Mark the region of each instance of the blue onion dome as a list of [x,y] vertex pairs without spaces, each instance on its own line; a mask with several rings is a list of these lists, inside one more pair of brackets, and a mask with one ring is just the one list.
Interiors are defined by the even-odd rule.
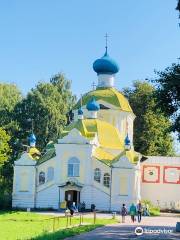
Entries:
[[128,135],[128,133],[124,141],[125,145],[129,145],[129,147],[131,143]]
[[35,137],[34,133],[32,133],[29,138],[29,141],[30,145],[33,144],[37,143],[36,142],[36,135]]
[[99,75],[100,74],[114,74],[118,72],[119,71],[119,67],[115,60],[114,60],[108,56],[107,49],[104,55],[104,56],[99,59],[95,60],[95,62],[93,64],[93,68],[95,72]]
[[82,108],[79,108],[78,111],[78,115],[83,115],[83,113]]
[[86,107],[88,111],[99,111],[100,110],[100,106],[98,102],[97,103],[94,97],[88,102]]

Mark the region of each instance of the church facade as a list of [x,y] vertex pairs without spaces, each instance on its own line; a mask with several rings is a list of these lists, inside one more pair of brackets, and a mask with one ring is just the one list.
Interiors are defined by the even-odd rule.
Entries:
[[97,88],[83,95],[82,97],[73,108],[74,119],[64,130],[61,136],[56,143],[51,142],[47,144],[45,154],[37,159],[38,151],[36,148],[36,136],[32,133],[29,139],[30,145],[29,149],[21,155],[21,158],[14,162],[14,175],[12,199],[12,207],[17,208],[51,208],[56,209],[65,208],[65,202],[69,205],[75,202],[77,206],[81,203],[85,203],[86,208],[91,208],[92,204],[96,205],[96,209],[108,211],[119,210],[121,204],[126,203],[128,207],[132,203],[136,203],[142,199],[147,199],[151,201],[162,208],[173,208],[180,209],[180,158],[176,157],[145,157],[134,150],[133,143],[133,123],[135,116],[126,98],[114,87],[115,75],[119,70],[118,64],[107,54],[107,47],[104,56],[94,62],[93,67],[98,77],[98,83]]

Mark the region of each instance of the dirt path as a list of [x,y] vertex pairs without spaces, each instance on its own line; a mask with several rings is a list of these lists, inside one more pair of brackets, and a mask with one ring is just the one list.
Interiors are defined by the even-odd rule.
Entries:
[[[144,239],[149,239],[158,240],[156,239],[171,240],[180,239],[180,233],[175,233],[175,226],[177,221],[180,221],[180,218],[176,217],[170,217],[166,216],[168,217],[144,217],[141,224],[135,223],[137,224],[132,224],[129,217],[127,217],[126,222],[127,223],[122,224],[122,223],[110,225],[99,228],[96,229],[90,232],[79,235],[71,238],[67,238],[66,240],[106,240],[118,240],[139,239],[143,240]],[[142,228],[144,232],[142,235],[138,236],[135,233],[135,229],[136,227],[140,227]],[[154,231],[153,233],[151,232]]]

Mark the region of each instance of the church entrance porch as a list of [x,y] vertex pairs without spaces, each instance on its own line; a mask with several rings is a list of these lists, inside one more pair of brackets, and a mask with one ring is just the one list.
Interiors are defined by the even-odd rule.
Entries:
[[66,191],[65,192],[65,200],[67,203],[67,205],[68,209],[71,205],[72,207],[72,205],[74,201],[77,207],[80,202],[80,191],[74,190],[68,190]]
[[63,183],[58,186],[59,188],[59,206],[61,206],[61,203],[66,203],[66,207],[64,208],[72,206],[73,202],[75,202],[77,208],[79,206],[80,200],[80,191],[82,190],[83,186],[84,185],[76,181],[68,180],[67,182]]

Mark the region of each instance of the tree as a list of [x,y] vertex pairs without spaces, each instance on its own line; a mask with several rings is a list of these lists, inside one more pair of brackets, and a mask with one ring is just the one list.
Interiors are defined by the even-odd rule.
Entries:
[[167,116],[171,118],[173,122],[171,130],[175,132],[176,131],[177,131],[179,135],[179,140],[180,138],[180,64],[172,64],[172,66],[167,68],[163,71],[156,71],[158,77],[154,80],[150,80],[155,84],[156,90],[156,97],[158,101],[158,102],[157,106],[162,109],[162,110]]
[[1,208],[8,205],[9,207],[10,203],[10,197],[9,199],[10,194],[9,189],[11,189],[7,187],[8,185],[7,183],[8,179],[9,178],[4,175],[4,167],[8,161],[11,151],[9,144],[10,136],[5,132],[7,131],[3,130],[0,126],[0,208]]
[[[180,14],[180,0],[178,0],[178,1],[177,5],[176,10],[178,10]],[[180,18],[180,15],[179,16]]]
[[10,157],[9,162],[11,159],[13,164],[13,159],[15,158],[14,153],[16,156],[17,151],[15,151],[16,146],[15,145],[18,141],[19,133],[20,131],[19,124],[16,120],[16,113],[15,109],[18,103],[20,103],[22,99],[22,96],[20,91],[15,84],[0,83],[0,100],[1,98],[0,105],[0,127],[2,127],[7,132],[10,137],[10,139],[9,143],[12,149],[11,158]]
[[17,120],[20,124],[22,131],[23,129],[21,139],[23,139],[25,144],[27,144],[27,137],[31,129],[32,124],[33,126],[33,130],[37,137],[37,143],[39,148],[43,149],[48,141],[52,140],[56,141],[67,122],[66,114],[71,108],[74,103],[75,98],[72,94],[70,89],[71,85],[69,80],[68,80],[61,74],[57,74],[51,78],[49,83],[37,83],[39,84],[26,95],[28,96],[21,101],[16,107],[16,112]]
[[164,156],[169,155],[173,155],[172,138],[170,134],[170,130],[171,124],[169,120],[163,113],[160,109],[156,108],[156,99],[154,95],[155,89],[149,83],[145,82],[135,81],[132,88],[128,88],[124,89],[125,96],[127,97],[132,108],[136,116],[134,123],[134,144],[135,150],[143,154],[148,155],[160,155]]
[[21,101],[22,98],[21,93],[17,87],[17,86],[13,84],[1,83],[0,84],[0,126],[1,126],[7,131],[9,135],[14,135],[14,131],[13,130],[16,124],[14,121],[14,116],[15,112],[14,110],[17,103]]
[[19,130],[19,125],[15,118],[16,112],[15,114],[15,109],[16,105],[20,102],[22,98],[19,90],[15,84],[0,83],[0,206],[2,206],[2,202],[4,204],[10,205],[11,194],[12,190],[13,163],[17,157],[18,151],[16,143],[18,139]]
[[1,169],[5,161],[7,161],[10,153],[11,151],[9,144],[10,136],[5,132],[7,131],[3,130],[0,126],[0,169]]

